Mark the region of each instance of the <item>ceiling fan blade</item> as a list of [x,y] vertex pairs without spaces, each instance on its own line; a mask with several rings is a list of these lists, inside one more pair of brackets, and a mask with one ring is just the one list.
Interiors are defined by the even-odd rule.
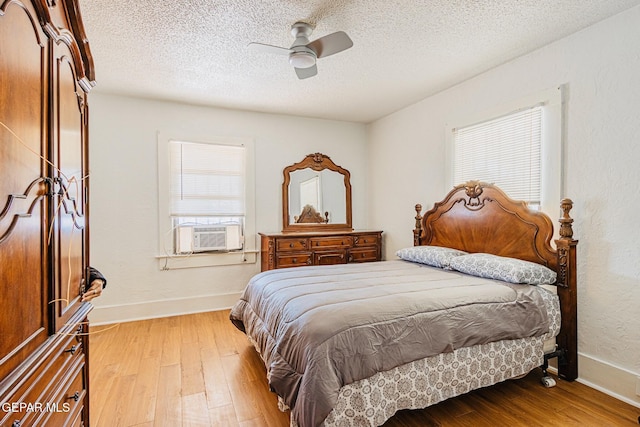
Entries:
[[342,31],[338,31],[315,40],[306,46],[315,51],[318,58],[329,56],[340,52],[353,46],[353,42],[347,34]]
[[253,50],[267,53],[271,53],[281,55],[288,55],[292,51],[288,48],[285,48],[266,44],[260,43],[252,42],[248,44],[249,48]]
[[317,73],[317,67],[318,66],[314,65],[312,67],[306,68],[294,68],[297,75],[299,79],[304,79],[315,76]]

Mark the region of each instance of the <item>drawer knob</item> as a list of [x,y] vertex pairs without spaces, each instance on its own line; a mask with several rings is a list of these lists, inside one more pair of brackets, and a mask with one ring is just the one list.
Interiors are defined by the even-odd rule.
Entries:
[[80,394],[77,390],[73,395],[67,397],[67,400],[74,400],[76,403],[80,398]]
[[69,353],[73,355],[78,350],[78,346],[77,345],[73,345],[72,347],[64,351],[64,352]]
[[297,263],[297,258],[293,258],[292,261],[293,263]]
[[292,244],[291,242],[289,245],[290,248],[293,248],[294,246],[293,242]]

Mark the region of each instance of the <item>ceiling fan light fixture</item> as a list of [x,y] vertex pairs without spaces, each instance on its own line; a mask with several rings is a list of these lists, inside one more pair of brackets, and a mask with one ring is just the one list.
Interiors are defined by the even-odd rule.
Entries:
[[289,56],[289,61],[292,66],[296,68],[309,68],[315,65],[316,61],[315,55],[311,53],[307,52],[291,52]]
[[263,51],[279,55],[288,55],[290,66],[293,66],[296,74],[299,79],[305,79],[317,75],[318,70],[316,65],[317,59],[333,55],[353,47],[353,42],[344,31],[337,31],[319,38],[310,42],[309,37],[313,29],[312,25],[302,22],[297,22],[292,27],[291,32],[295,39],[292,45],[288,48],[253,42],[249,43],[249,47]]

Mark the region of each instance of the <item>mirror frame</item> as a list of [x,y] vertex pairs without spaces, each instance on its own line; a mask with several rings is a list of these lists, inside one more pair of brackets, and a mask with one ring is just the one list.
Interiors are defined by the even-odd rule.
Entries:
[[[314,153],[306,156],[301,162],[288,166],[283,170],[284,180],[282,186],[283,232],[296,232],[339,231],[352,231],[352,206],[350,176],[350,172],[342,167],[335,164],[328,156],[321,153]],[[326,169],[336,172],[343,175],[346,195],[346,223],[295,223],[291,224],[289,221],[290,216],[289,211],[289,195],[290,173],[299,170],[305,169],[310,168],[315,171],[319,172]]]

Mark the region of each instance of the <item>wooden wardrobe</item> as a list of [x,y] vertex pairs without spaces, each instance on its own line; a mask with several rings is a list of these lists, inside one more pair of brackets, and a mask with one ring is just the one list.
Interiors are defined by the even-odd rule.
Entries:
[[95,81],[93,63],[81,18],[77,0],[0,0],[0,426],[89,426],[88,335],[87,317],[92,305],[79,301],[86,280],[89,258],[88,200],[89,176],[87,142],[88,115],[87,94]]

